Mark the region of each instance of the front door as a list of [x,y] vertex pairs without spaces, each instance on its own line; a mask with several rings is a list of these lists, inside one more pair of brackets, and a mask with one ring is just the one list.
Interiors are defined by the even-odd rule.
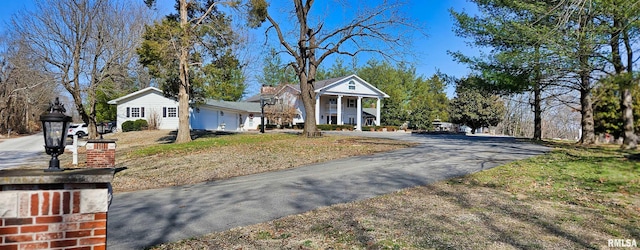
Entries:
[[326,124],[337,124],[337,115],[329,115],[331,116],[327,116],[327,120]]

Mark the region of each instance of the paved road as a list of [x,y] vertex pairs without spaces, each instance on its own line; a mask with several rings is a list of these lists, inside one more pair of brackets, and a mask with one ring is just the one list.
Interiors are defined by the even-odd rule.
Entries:
[[418,142],[420,146],[369,156],[355,157],[281,171],[241,177],[220,181],[171,188],[116,194],[109,209],[108,232],[108,249],[141,249],[148,246],[229,229],[235,227],[259,223],[329,205],[364,199],[392,192],[404,188],[428,184],[441,180],[487,169],[515,160],[525,158],[546,152],[547,148],[537,145],[517,142],[512,138],[452,136],[428,136],[399,133],[362,133]]
[[0,142],[0,169],[4,169],[29,164],[44,164],[43,166],[47,167],[48,161],[44,149],[44,141],[42,132],[34,135],[7,139]]
[[[0,170],[3,169],[13,168],[25,165],[42,165],[43,169],[48,167],[49,161],[51,157],[45,153],[43,133],[39,133],[32,135],[6,139],[0,142]],[[67,140],[67,150],[71,150],[73,143],[73,139],[69,138]],[[86,144],[86,140],[78,140],[78,146],[82,147]],[[69,151],[64,154],[71,154]]]

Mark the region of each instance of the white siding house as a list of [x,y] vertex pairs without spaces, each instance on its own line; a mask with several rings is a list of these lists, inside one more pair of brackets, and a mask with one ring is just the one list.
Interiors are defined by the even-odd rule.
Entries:
[[109,101],[108,104],[117,105],[117,127],[120,132],[122,128],[122,123],[129,121],[134,121],[139,119],[143,119],[148,121],[156,116],[159,123],[159,129],[176,129],[178,126],[178,102],[169,98],[163,96],[162,90],[153,87],[149,87],[135,92],[113,100]]
[[[382,98],[388,98],[389,96],[354,74],[349,76],[334,78],[315,82],[316,104],[315,108],[316,124],[335,124],[342,125],[349,124],[353,125],[357,130],[361,130],[363,125],[380,125],[380,118],[381,102]],[[295,123],[302,123],[306,114],[304,110],[301,98],[299,98],[300,92],[299,85],[286,84],[278,86],[273,91],[279,100],[283,100],[294,106],[301,117],[293,122]],[[364,107],[362,102],[366,99],[371,99],[375,100],[375,107],[372,108]],[[256,102],[260,102],[260,94],[247,99],[247,101]]]
[[[117,105],[117,128],[121,132],[123,122],[144,119],[148,121],[155,118],[159,123],[159,129],[170,129],[174,130],[178,128],[178,102],[170,98],[165,97],[160,89],[153,87],[149,87],[110,101],[107,104]],[[190,107],[190,129],[218,130],[235,131],[256,130],[260,124],[260,116],[261,112],[259,103],[233,102],[211,100],[194,109]]]
[[233,102],[217,100],[209,100],[208,102],[196,108],[191,110],[191,117],[190,121],[192,129],[217,130],[238,131],[257,130],[260,123],[261,110],[259,104],[260,103],[237,102]]

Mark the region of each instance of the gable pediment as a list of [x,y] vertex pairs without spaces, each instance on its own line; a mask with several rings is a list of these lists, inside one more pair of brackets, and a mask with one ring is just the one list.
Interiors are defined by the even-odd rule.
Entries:
[[351,75],[337,80],[322,87],[316,90],[317,93],[324,94],[338,95],[361,96],[378,97],[385,98],[389,97],[387,94],[376,88],[374,86],[355,75]]

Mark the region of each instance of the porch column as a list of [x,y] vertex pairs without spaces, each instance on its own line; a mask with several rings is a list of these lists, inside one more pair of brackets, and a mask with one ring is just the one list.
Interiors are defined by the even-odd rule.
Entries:
[[362,97],[359,96],[357,100],[357,111],[356,126],[356,130],[358,131],[362,131],[362,104],[361,106],[362,101]]
[[377,99],[376,108],[376,126],[380,126],[381,114],[381,98],[378,97]]
[[337,124],[339,125],[343,125],[342,112],[342,103],[341,101],[343,96],[342,95],[338,95],[337,100]]
[[316,93],[315,114],[316,124],[316,125],[320,124],[320,94],[318,93]]

